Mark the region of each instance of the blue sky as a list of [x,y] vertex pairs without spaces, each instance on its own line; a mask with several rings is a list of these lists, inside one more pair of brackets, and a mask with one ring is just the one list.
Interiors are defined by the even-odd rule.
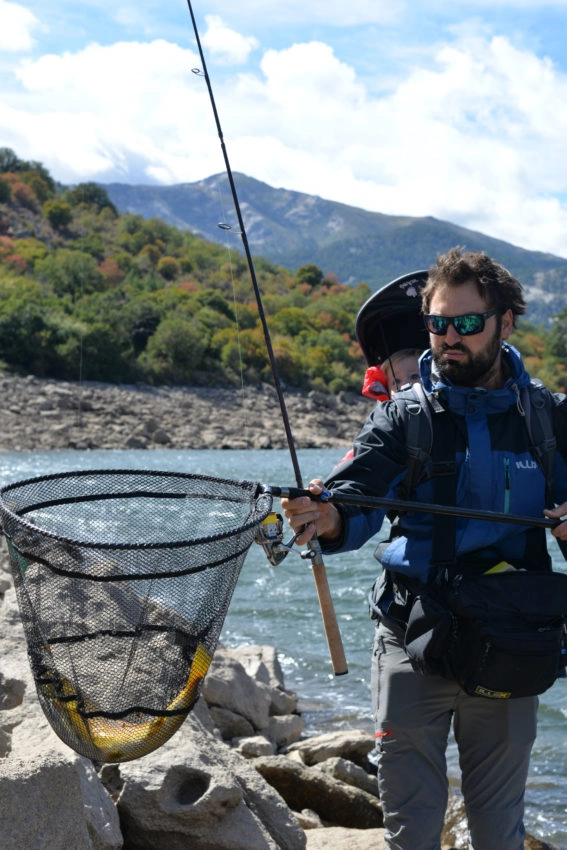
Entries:
[[[196,0],[193,4],[232,168],[276,186],[317,195],[378,212],[445,219],[529,249],[567,256],[567,62],[564,47],[567,24],[567,0],[475,0],[352,0],[337,7],[326,0],[238,0]],[[190,71],[200,65],[186,0],[139,0],[136,4],[115,0],[0,2],[0,146],[11,146],[21,158],[42,160],[55,178],[68,185],[86,180],[171,184],[196,181],[224,170],[222,155],[204,82]]]

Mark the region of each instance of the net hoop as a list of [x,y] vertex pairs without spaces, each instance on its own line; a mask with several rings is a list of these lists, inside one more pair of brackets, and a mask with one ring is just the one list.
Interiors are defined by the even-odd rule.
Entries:
[[98,763],[129,761],[153,751],[175,733],[197,700],[213,655],[241,568],[259,525],[271,511],[273,496],[257,483],[176,472],[104,469],[56,473],[14,482],[0,489],[0,515],[26,639],[29,660],[41,706],[55,733],[72,749]]
[[[256,527],[270,512],[272,504],[270,493],[262,488],[261,484],[244,480],[234,480],[198,474],[167,472],[152,470],[110,469],[108,470],[83,470],[57,473],[34,477],[11,483],[0,489],[0,515],[16,521],[20,525],[28,527],[32,531],[39,531],[44,535],[86,548],[109,549],[153,549],[182,547],[230,537],[234,532],[230,530],[200,537],[174,541],[151,543],[107,543],[88,540],[83,540],[53,532],[23,518],[23,514],[42,508],[67,504],[94,501],[92,494],[86,494],[81,497],[54,499],[26,506],[22,511],[14,511],[7,498],[9,494],[20,488],[51,481],[55,482],[72,478],[88,478],[115,475],[136,477],[141,476],[168,477],[190,481],[209,482],[239,487],[249,495],[241,501],[249,501],[251,490],[256,495],[265,498],[267,507],[261,513],[260,518],[256,517],[239,527],[240,532]],[[132,491],[124,494],[122,498],[164,498],[163,493]],[[122,497],[118,494],[105,495],[97,494],[97,500]],[[175,494],[175,498],[184,498],[180,494]],[[7,523],[2,523],[3,532]]]

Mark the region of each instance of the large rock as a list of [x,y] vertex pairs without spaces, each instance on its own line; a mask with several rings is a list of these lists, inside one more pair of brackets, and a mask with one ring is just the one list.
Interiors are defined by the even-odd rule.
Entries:
[[383,819],[381,805],[375,796],[337,779],[317,769],[311,769],[300,763],[283,756],[268,756],[256,759],[253,764],[256,769],[282,796],[291,809],[298,811],[308,808],[316,812],[326,824],[363,829],[383,827]]
[[216,652],[202,689],[202,693],[209,706],[216,706],[240,715],[249,721],[254,730],[261,731],[267,729],[269,721],[269,709],[270,701],[269,696],[264,689],[259,687],[253,679],[247,675],[242,665],[232,657],[229,651],[219,646]]
[[69,752],[68,756],[46,758],[43,753],[24,759],[11,758],[0,761],[0,833],[2,850],[87,850],[117,850],[123,846],[118,817],[114,804],[99,780],[91,763]]
[[248,762],[207,733],[198,721],[190,717],[175,736],[158,750],[139,760],[110,768],[103,768],[101,775],[112,790],[119,786],[117,801],[126,850],[263,850],[303,850],[306,842],[305,834],[279,794],[267,784]]
[[372,829],[364,830],[348,829],[340,827],[333,827],[324,829],[310,830],[307,834],[307,850],[387,850],[383,829]]
[[242,647],[235,649],[219,645],[201,691],[208,705],[212,719],[224,740],[240,744],[242,738],[255,738],[259,734],[271,741],[275,750],[280,750],[300,740],[305,727],[305,721],[297,711],[297,695],[285,689],[281,670],[275,650],[271,647],[261,646]]
[[378,797],[378,789],[377,780],[375,776],[368,773],[361,767],[346,759],[337,757],[333,757],[315,765],[316,769],[320,770],[336,779],[361,789],[374,796]]
[[297,742],[289,746],[288,752],[309,766],[323,762],[330,758],[337,757],[350,760],[366,770],[370,766],[367,757],[374,747],[375,743],[373,735],[359,730],[350,730],[343,732],[331,732]]

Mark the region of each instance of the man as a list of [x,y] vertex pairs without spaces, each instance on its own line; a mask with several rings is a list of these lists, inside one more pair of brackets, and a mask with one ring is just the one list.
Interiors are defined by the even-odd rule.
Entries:
[[[395,572],[397,586],[386,580],[377,603],[379,614],[373,658],[372,685],[378,750],[378,782],[385,820],[387,846],[393,850],[439,850],[448,792],[445,753],[452,719],[459,752],[463,791],[473,850],[521,850],[524,846],[523,806],[530,753],[535,738],[537,697],[494,700],[466,694],[456,681],[415,672],[404,650],[404,607],[395,603],[405,576],[410,586],[432,579],[433,518],[426,513],[401,515],[400,533],[380,555],[386,577]],[[420,360],[423,388],[434,393],[455,426],[456,505],[532,516],[545,515],[559,519],[567,514],[567,400],[560,394],[554,396],[553,419],[556,444],[553,499],[558,508],[545,510],[545,477],[530,453],[530,440],[520,400],[521,389],[530,382],[517,351],[505,343],[525,308],[521,285],[500,265],[483,254],[453,249],[436,260],[423,293],[423,311],[431,348]],[[355,442],[353,458],[335,470],[326,486],[363,496],[394,497],[407,468],[405,435],[395,401],[377,405]],[[317,533],[325,554],[357,549],[380,529],[384,512],[301,499],[282,501],[282,507],[301,544]],[[470,560],[492,569],[503,562],[529,570],[535,552],[540,562],[547,557],[543,539],[522,526],[457,519],[455,557],[461,565]],[[432,479],[419,482],[411,499],[433,502]],[[562,522],[552,532],[561,540],[567,540],[567,522]],[[323,482],[316,480],[309,487],[314,494],[319,493]]]

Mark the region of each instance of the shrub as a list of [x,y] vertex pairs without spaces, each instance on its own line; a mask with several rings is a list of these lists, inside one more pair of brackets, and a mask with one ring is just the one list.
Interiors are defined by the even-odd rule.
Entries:
[[54,200],[49,200],[44,203],[43,208],[43,214],[53,228],[57,230],[64,228],[72,221],[72,213],[70,205],[62,201]]
[[12,192],[9,181],[4,178],[0,176],[0,203],[7,203],[11,200],[12,196]]

